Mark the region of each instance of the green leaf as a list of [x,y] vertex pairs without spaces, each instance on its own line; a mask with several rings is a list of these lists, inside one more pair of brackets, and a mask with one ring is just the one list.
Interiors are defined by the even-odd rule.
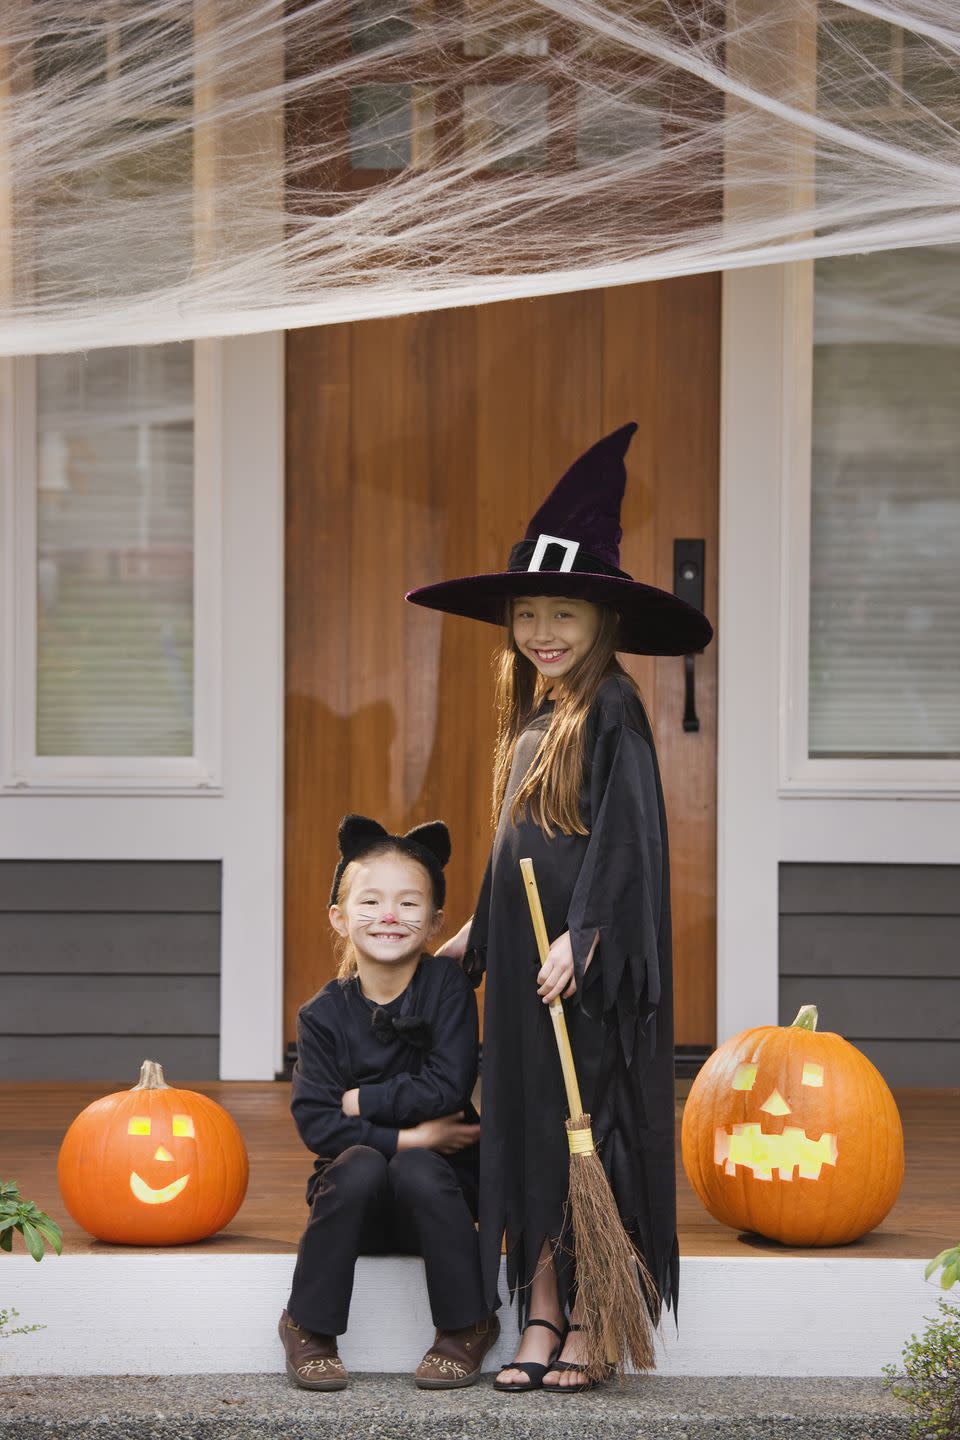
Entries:
[[951,1246],[942,1251],[925,1266],[924,1278],[929,1279],[933,1273],[944,1261],[951,1252]]
[[960,1263],[954,1261],[945,1267],[940,1281],[942,1289],[946,1290],[950,1289],[956,1281],[960,1272]]
[[19,1218],[16,1214],[0,1220],[0,1233],[16,1227],[19,1222]]
[[13,1229],[5,1229],[0,1235],[0,1250],[9,1252],[12,1248]]
[[45,1215],[42,1219],[35,1220],[35,1227],[44,1237],[58,1255],[62,1253],[62,1234],[58,1226]]
[[21,1227],[21,1232],[28,1250],[33,1259],[38,1262],[42,1260],[44,1252],[43,1241],[37,1230],[27,1221],[23,1221]]

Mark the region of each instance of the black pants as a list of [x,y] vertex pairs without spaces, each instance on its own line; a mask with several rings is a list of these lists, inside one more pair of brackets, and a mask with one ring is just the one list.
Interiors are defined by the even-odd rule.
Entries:
[[377,1149],[356,1145],[343,1152],[323,1172],[312,1198],[312,1215],[300,1243],[288,1309],[293,1319],[311,1332],[337,1336],[346,1330],[358,1254],[419,1253],[424,1259],[428,1292],[434,1324],[441,1329],[460,1329],[475,1323],[487,1316],[481,1279],[478,1240],[471,1209],[454,1167],[441,1154],[422,1148],[401,1151],[388,1161]]

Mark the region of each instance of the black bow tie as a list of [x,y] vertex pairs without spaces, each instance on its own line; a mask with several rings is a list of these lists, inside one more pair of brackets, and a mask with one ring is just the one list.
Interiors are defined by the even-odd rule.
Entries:
[[390,1016],[381,1006],[372,1011],[371,1026],[374,1036],[384,1045],[388,1045],[399,1039],[416,1048],[424,1050],[429,1049],[432,1042],[432,1033],[430,1023],[421,1017],[413,1015],[407,1016],[402,1015]]

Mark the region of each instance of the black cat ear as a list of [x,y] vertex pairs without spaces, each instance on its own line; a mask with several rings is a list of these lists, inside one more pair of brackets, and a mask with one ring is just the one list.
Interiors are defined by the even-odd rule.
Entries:
[[448,827],[444,822],[438,820],[420,825],[410,830],[403,838],[417,844],[430,851],[437,859],[441,867],[445,866],[451,855],[451,845]]
[[338,832],[338,846],[341,855],[348,861],[378,841],[387,837],[387,831],[373,819],[355,814],[348,814],[341,820]]

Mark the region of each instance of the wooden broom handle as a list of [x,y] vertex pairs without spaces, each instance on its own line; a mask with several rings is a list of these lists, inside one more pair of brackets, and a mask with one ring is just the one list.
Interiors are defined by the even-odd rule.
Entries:
[[[560,1058],[571,1121],[579,1120],[583,1114],[580,1091],[567,1029],[562,1000],[559,996],[550,1002],[549,1008]],[[549,943],[532,861],[528,857],[519,861],[542,966],[546,961],[549,949]]]

